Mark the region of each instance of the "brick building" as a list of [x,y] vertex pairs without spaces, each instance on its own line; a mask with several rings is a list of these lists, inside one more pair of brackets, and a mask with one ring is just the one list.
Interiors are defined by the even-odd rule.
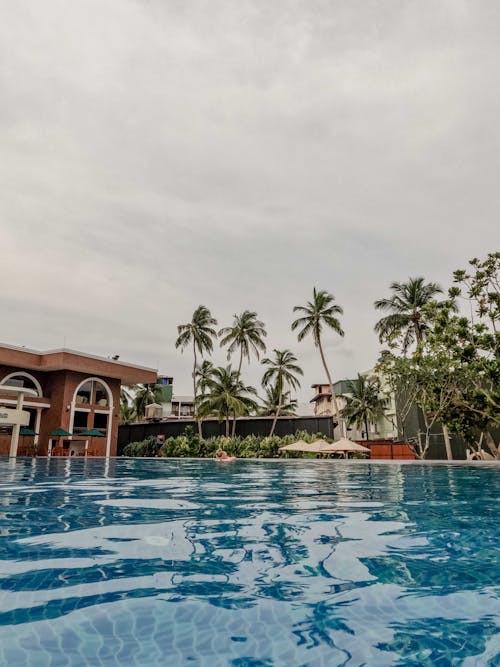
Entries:
[[[66,349],[43,352],[0,344],[0,407],[14,407],[16,400],[11,393],[2,392],[2,385],[27,388],[35,391],[37,396],[25,396],[23,409],[30,412],[29,430],[36,435],[20,437],[18,454],[22,455],[34,450],[40,455],[83,455],[112,456],[116,454],[120,407],[120,388],[122,384],[155,383],[158,375],[155,370],[126,363],[119,360],[106,359]],[[0,429],[0,455],[8,455],[12,428],[4,424]],[[71,436],[54,437],[50,434],[58,429],[66,430]],[[103,437],[85,436],[85,431],[96,429]]]

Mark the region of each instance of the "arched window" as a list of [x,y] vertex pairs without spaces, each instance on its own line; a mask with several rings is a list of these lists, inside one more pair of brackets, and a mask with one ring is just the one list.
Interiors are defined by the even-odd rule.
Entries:
[[80,384],[75,391],[74,402],[78,404],[91,405],[105,409],[111,407],[112,401],[111,393],[109,388],[105,382],[97,378],[89,378]]
[[3,378],[0,384],[16,387],[22,387],[36,391],[37,396],[43,396],[43,394],[41,386],[37,379],[28,373],[21,371],[19,372],[11,373]]

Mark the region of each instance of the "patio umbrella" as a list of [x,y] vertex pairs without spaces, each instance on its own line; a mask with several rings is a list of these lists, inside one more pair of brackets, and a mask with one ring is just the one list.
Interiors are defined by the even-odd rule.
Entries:
[[61,427],[49,433],[49,436],[54,437],[65,437],[72,436],[72,434]]
[[341,439],[332,444],[329,444],[322,450],[326,453],[344,453],[346,456],[349,452],[360,453],[370,453],[370,449],[346,438],[341,438]]
[[[99,430],[94,428],[90,429],[87,429],[78,435],[86,437],[91,439],[91,443],[93,437],[98,437],[102,438],[106,436]],[[88,446],[88,441],[86,441],[85,450],[85,456],[87,456]]]
[[23,436],[36,436],[37,434],[34,430],[28,427],[21,427],[20,430],[20,435]]
[[296,442],[282,447],[278,451],[291,452],[300,452],[319,453],[322,451],[317,442],[313,443],[308,443],[302,440]]
[[311,443],[317,447],[319,452],[323,452],[332,446],[330,442],[329,444],[325,439],[319,439]]
[[52,431],[49,434],[50,437],[56,437],[59,439],[62,437],[68,437],[73,435],[61,427],[59,427],[59,428]]
[[96,429],[88,429],[82,432],[78,435],[89,437],[105,437],[105,435],[100,430]]

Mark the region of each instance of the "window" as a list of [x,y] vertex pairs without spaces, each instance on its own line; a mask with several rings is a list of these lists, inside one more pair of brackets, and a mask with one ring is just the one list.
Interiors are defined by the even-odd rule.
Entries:
[[73,424],[73,434],[77,435],[88,428],[88,419],[89,413],[81,410],[75,410]]
[[75,402],[79,404],[90,404],[106,408],[108,408],[110,404],[110,397],[106,386],[98,380],[88,380],[78,388],[75,399]]
[[92,381],[87,381],[79,388],[76,397],[76,403],[87,404],[91,403],[92,389]]
[[17,373],[9,376],[9,375],[4,378],[1,383],[8,386],[18,387],[22,387],[36,391],[37,396],[42,396],[41,386],[37,380],[28,374],[22,373]]
[[94,415],[94,428],[99,430],[106,431],[108,424],[108,414],[96,413]]
[[103,384],[97,381],[94,381],[94,396],[95,396],[94,400],[95,404],[104,407],[108,407],[108,393],[106,389]]

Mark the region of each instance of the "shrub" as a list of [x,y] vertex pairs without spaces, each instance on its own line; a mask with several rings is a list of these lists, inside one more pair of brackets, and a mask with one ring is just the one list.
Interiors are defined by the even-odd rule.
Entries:
[[123,453],[125,456],[138,457],[153,457],[157,456],[160,449],[160,445],[153,436],[150,436],[144,440],[130,443],[124,448]]
[[[147,456],[178,457],[191,457],[214,458],[217,448],[222,448],[231,456],[235,456],[239,458],[273,458],[281,456],[278,448],[301,439],[309,443],[325,436],[321,433],[313,434],[304,431],[300,431],[283,437],[276,436],[268,437],[250,435],[243,438],[239,436],[233,438],[221,436],[202,439],[189,425],[181,436],[168,438],[162,445],[158,444],[155,437],[150,437],[143,441],[131,443],[124,448],[124,455],[136,457]],[[288,455],[297,458],[303,457],[301,453],[292,453]]]

